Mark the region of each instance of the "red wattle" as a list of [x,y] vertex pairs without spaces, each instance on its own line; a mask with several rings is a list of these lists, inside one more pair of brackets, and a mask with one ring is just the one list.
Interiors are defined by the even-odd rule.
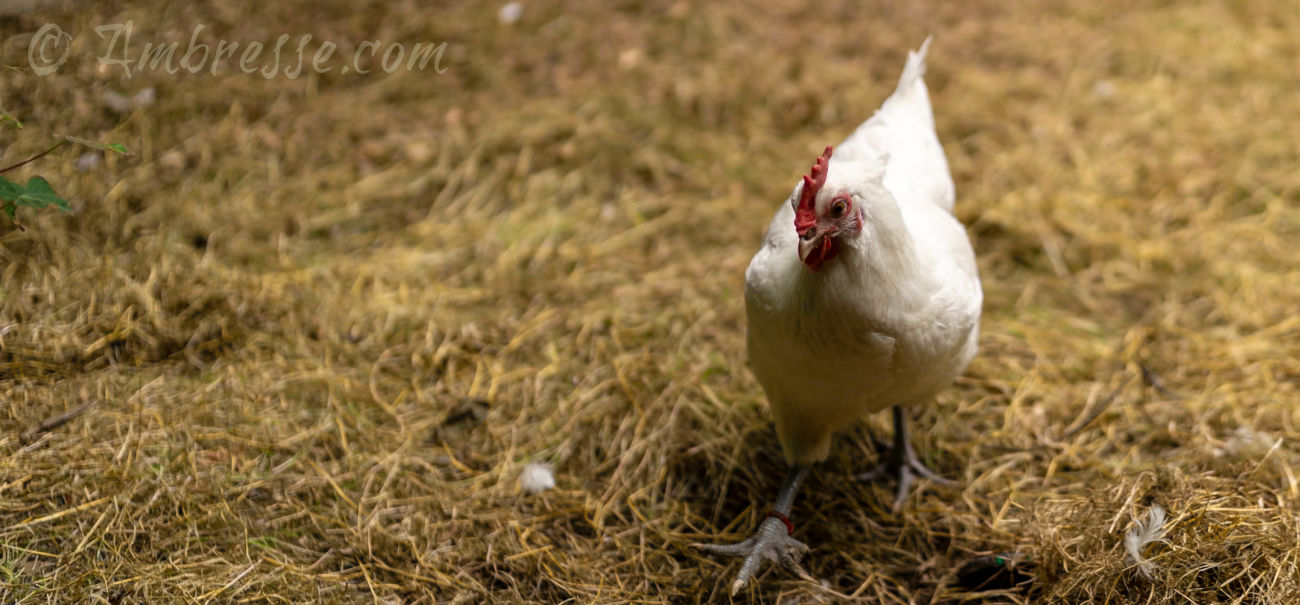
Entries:
[[807,267],[812,271],[816,272],[820,267],[822,263],[835,257],[838,253],[838,248],[831,237],[823,237],[819,246],[808,254],[804,261]]

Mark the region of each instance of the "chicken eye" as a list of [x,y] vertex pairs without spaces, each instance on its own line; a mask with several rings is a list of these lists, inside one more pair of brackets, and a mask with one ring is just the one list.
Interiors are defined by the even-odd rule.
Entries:
[[847,203],[837,199],[832,205],[830,209],[830,215],[832,219],[838,219],[842,217],[847,210]]

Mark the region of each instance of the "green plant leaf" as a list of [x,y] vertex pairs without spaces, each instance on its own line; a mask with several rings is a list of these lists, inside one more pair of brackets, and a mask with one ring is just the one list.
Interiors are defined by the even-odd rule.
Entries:
[[67,201],[56,194],[50,184],[44,178],[37,176],[29,179],[24,190],[14,202],[19,205],[41,208],[52,205],[66,212],[70,211],[70,207]]
[[2,108],[0,108],[0,123],[11,122],[19,129],[23,128],[22,122],[8,113]]
[[0,177],[0,200],[13,203],[23,191],[23,187],[10,181],[4,177]]
[[70,135],[66,135],[64,139],[70,142],[101,150],[114,152],[126,155],[133,155],[124,144],[118,143],[110,143],[106,144]]

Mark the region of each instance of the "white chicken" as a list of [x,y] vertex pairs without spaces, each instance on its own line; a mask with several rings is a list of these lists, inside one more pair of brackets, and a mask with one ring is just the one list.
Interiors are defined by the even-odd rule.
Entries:
[[937,133],[923,76],[928,38],[918,51],[910,53],[896,89],[876,113],[836,148],[828,147],[777,212],[746,272],[749,361],[767,396],[783,451],[790,469],[771,511],[751,538],[737,544],[696,546],[714,554],[746,557],[731,590],[734,595],[754,574],[764,559],[778,561],[806,578],[797,561],[807,547],[794,538],[789,516],[794,496],[812,464],[826,459],[832,435],[867,414],[893,406],[894,442],[878,466],[858,479],[896,478],[896,506],[901,503],[916,475],[947,484],[917,460],[907,436],[904,408],[929,401],[963,371],[976,352],[982,293],[972,248],[963,226],[953,217],[954,187]]

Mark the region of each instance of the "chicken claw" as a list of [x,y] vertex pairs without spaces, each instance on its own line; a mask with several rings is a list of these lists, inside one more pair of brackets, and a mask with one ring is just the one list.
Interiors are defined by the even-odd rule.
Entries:
[[733,596],[739,592],[757,572],[764,560],[777,562],[803,579],[811,581],[816,581],[800,564],[800,559],[809,549],[807,545],[789,535],[788,528],[783,520],[775,516],[768,516],[752,536],[741,542],[733,544],[692,544],[693,547],[711,554],[745,558],[730,591]]

